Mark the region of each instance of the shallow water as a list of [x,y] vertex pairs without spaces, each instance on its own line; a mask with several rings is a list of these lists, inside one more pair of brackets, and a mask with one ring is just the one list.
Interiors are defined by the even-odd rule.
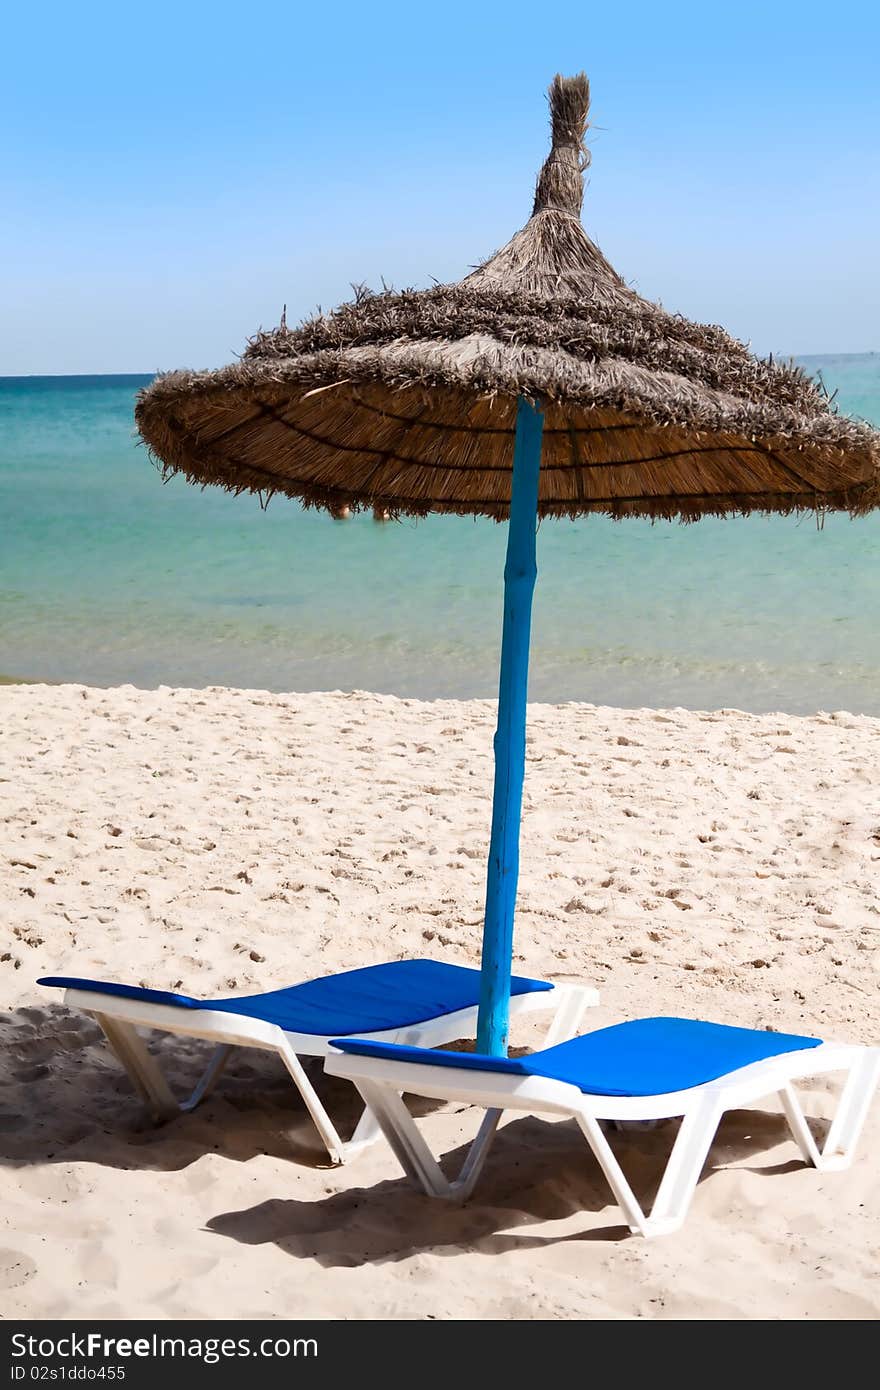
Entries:
[[[224,684],[275,689],[367,688],[413,696],[492,696],[496,693],[505,526],[448,516],[381,526],[368,517],[338,523],[279,498],[264,513],[257,500],[162,480],[133,436],[132,398],[149,377],[0,378],[0,677],[110,684]],[[596,518],[542,524],[533,630],[532,699],[800,711],[844,708],[880,716],[880,515],[853,521],[835,515],[819,531],[811,518],[707,519],[694,526]],[[806,360],[838,394],[842,409],[880,422],[880,354]]]

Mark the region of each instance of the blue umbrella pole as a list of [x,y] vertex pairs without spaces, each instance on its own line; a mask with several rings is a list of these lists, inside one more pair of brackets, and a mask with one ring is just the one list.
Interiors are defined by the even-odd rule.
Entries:
[[532,599],[536,578],[536,536],[538,485],[542,445],[543,417],[540,407],[521,397],[518,402],[509,526],[504,581],[504,606],[497,728],[494,740],[495,775],[484,928],[477,1050],[487,1055],[505,1055],[507,1050],[514,916],[519,864],[520,825],[525,756],[527,693]]

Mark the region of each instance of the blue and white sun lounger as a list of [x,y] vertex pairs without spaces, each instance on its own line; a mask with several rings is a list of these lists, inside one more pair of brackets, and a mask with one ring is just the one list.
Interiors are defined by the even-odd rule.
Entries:
[[[722,1114],[776,1093],[805,1162],[825,1171],[848,1166],[880,1074],[880,1049],[837,1045],[809,1038],[674,1018],[649,1018],[604,1028],[521,1058],[505,1058],[429,1050],[364,1039],[336,1039],[325,1063],[326,1072],[352,1080],[383,1130],[406,1173],[430,1195],[462,1201],[473,1191],[504,1109],[575,1120],[596,1157],[633,1233],[648,1237],[676,1230],[683,1222]],[[650,1215],[646,1215],[632,1191],[603,1130],[601,1121],[640,1121],[680,1116],[682,1121]],[[472,1103],[487,1111],[458,1179],[451,1181],[443,1174],[401,1098],[402,1093]],[[847,1074],[837,1112],[820,1152],[791,1083],[837,1070]]]
[[[348,1034],[386,1042],[432,1047],[474,1035],[481,982],[477,969],[423,959],[370,966],[248,997],[209,1000],[122,984],[69,977],[47,976],[38,983],[65,989],[64,1003],[93,1015],[153,1115],[160,1120],[195,1108],[213,1087],[235,1047],[248,1047],[277,1052],[299,1091],[333,1162],[341,1163],[379,1136],[379,1129],[367,1108],[348,1142],[343,1142],[305,1072],[301,1057],[326,1057],[333,1037]],[[553,1016],[547,1041],[551,1044],[576,1033],[585,1009],[599,1001],[595,989],[515,977],[512,982],[511,1014],[551,1009]],[[217,1046],[191,1097],[179,1104],[137,1029],[152,1029],[213,1041]]]

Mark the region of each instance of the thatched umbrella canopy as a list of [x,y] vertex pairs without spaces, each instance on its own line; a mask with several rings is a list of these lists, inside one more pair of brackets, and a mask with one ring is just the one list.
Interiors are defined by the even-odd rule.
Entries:
[[820,388],[794,365],[758,359],[720,327],[695,324],[641,297],[628,287],[585,232],[581,222],[589,85],[583,74],[551,85],[552,149],[538,179],[532,217],[507,245],[459,283],[420,291],[357,292],[354,301],[297,327],[257,333],[239,362],[214,372],[181,371],[160,375],[139,397],[136,419],[145,442],[170,472],[181,472],[193,482],[297,497],[310,506],[380,507],[394,514],[475,513],[503,519],[508,513],[517,397],[523,393],[544,403],[544,441],[538,507],[540,515],[610,514],[693,519],[705,514],[840,509],[859,514],[878,501],[879,436],[866,425],[837,414]]
[[530,617],[535,574],[536,516],[590,513],[695,519],[706,514],[840,509],[864,513],[879,501],[880,438],[868,425],[838,416],[822,391],[796,366],[758,360],[720,328],[693,324],[641,298],[624,283],[580,224],[589,88],[584,75],[551,84],[552,150],[540,174],[531,219],[502,250],[458,284],[417,292],[357,293],[355,301],[298,327],[257,334],[238,363],[215,372],[162,374],[139,397],[136,416],[142,436],[167,471],[236,491],[281,492],[339,514],[347,507],[419,515],[435,511],[509,518],[492,827],[489,856],[478,1047],[486,1053],[505,1051],[524,763]]

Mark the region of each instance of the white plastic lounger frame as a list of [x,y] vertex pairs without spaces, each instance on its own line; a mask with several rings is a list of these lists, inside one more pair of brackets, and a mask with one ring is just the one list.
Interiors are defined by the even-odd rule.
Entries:
[[[325,1035],[284,1031],[280,1026],[239,1014],[205,1009],[187,1009],[70,987],[64,993],[64,1004],[84,1011],[95,1018],[151,1114],[158,1122],[194,1109],[213,1088],[235,1047],[254,1048],[279,1054],[305,1104],[332,1161],[341,1164],[381,1136],[379,1127],[367,1107],[349,1141],[343,1141],[310,1081],[301,1057],[327,1057],[334,1033]],[[175,1098],[156,1060],[138,1032],[139,1027],[212,1041],[217,1044],[207,1067],[189,1098],[180,1102]],[[552,989],[518,994],[511,999],[512,1016],[542,1010],[554,1012],[544,1046],[551,1046],[575,1036],[586,1008],[598,1005],[598,993],[590,987],[555,983]],[[426,1047],[440,1046],[475,1034],[477,1005],[404,1027],[364,1034],[368,1039]]]
[[[683,1091],[645,1097],[611,1097],[584,1094],[571,1084],[534,1076],[521,1076],[330,1052],[325,1065],[326,1072],[352,1080],[375,1117],[408,1176],[432,1196],[461,1202],[469,1197],[480,1174],[504,1109],[575,1120],[593,1151],[632,1232],[649,1238],[681,1227],[722,1115],[777,1093],[794,1138],[806,1163],[826,1172],[848,1167],[880,1074],[880,1050],[824,1043],[813,1049],[794,1051],[750,1064],[717,1080]],[[682,1121],[650,1214],[643,1212],[605,1136],[600,1121],[639,1121],[682,1116]],[[400,1096],[404,1092],[430,1098],[471,1103],[487,1111],[458,1178],[451,1182],[443,1174]],[[820,1152],[792,1087],[793,1081],[837,1071],[847,1073],[836,1115]]]

